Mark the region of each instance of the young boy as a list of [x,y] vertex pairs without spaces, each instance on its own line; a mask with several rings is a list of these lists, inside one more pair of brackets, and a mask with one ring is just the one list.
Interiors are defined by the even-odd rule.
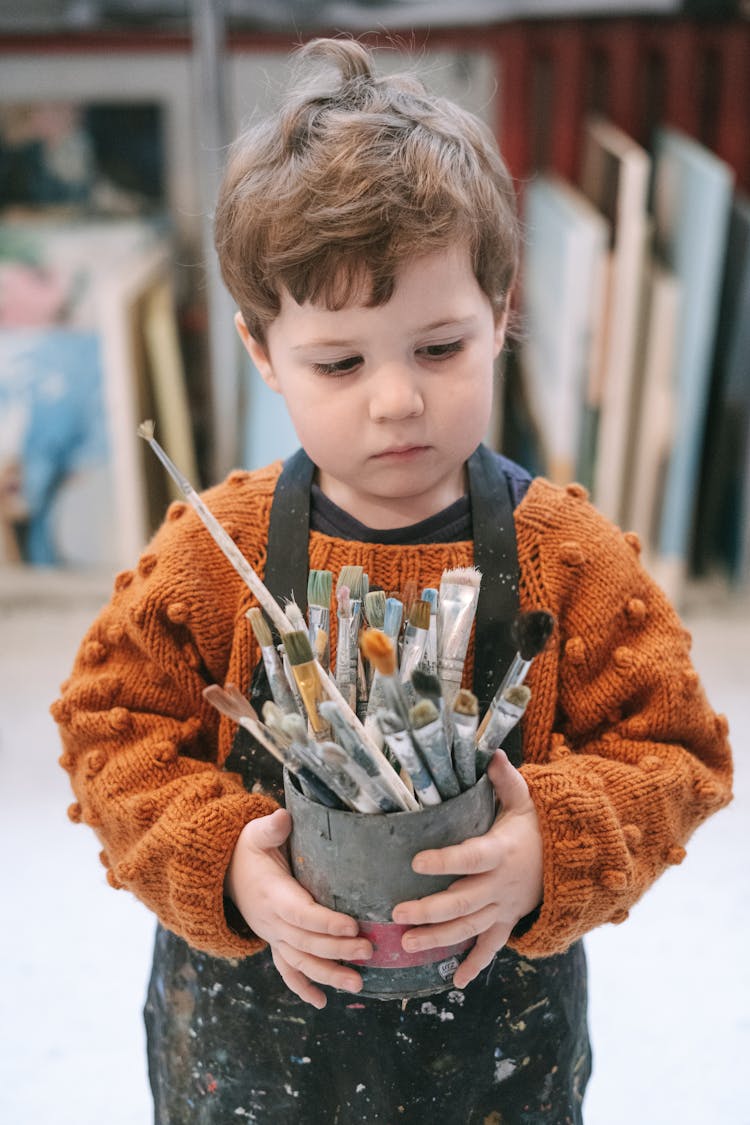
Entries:
[[494,361],[503,346],[519,242],[511,183],[487,130],[470,115],[427,92],[414,78],[376,78],[367,51],[351,40],[322,40],[301,52],[332,64],[335,77],[297,88],[276,117],[240,138],[232,153],[216,213],[216,242],[226,282],[238,305],[237,330],[266,383],[283,396],[304,450],[282,466],[234,474],[207,494],[207,503],[275,594],[300,596],[307,570],[361,565],[383,590],[437,585],[444,568],[477,564],[483,572],[475,650],[465,672],[485,707],[511,645],[507,629],[517,610],[546,609],[557,618],[553,639],[532,667],[520,770],[500,751],[489,767],[501,811],[486,835],[416,857],[415,870],[457,876],[449,890],[395,908],[408,952],[477,938],[447,993],[400,1003],[357,997],[362,978],[349,963],[374,956],[355,919],[317,904],[291,875],[284,846],[290,830],[276,762],[209,707],[201,693],[206,683],[238,683],[258,706],[268,694],[258,650],[244,616],[253,600],[190,509],[177,503],[135,569],[117,576],[113,601],[90,629],[55,711],[77,800],[70,815],[98,831],[111,885],[129,887],[160,919],[146,1013],[156,1122],[425,1122],[577,1123],[590,1067],[582,934],[607,921],[618,923],[662,870],[684,858],[684,843],[697,824],[731,799],[727,723],[710,710],[688,658],[689,636],[638,562],[638,543],[599,517],[578,485],[560,490],[480,446],[490,418]]

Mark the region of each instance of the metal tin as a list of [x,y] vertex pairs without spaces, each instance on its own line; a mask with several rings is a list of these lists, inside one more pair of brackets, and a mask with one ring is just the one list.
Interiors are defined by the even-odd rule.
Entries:
[[370,939],[376,951],[371,961],[355,963],[364,980],[361,995],[384,999],[429,995],[451,988],[454,972],[473,944],[474,938],[453,946],[408,953],[401,948],[401,935],[410,927],[394,924],[390,913],[399,902],[420,898],[447,888],[456,879],[455,875],[436,876],[414,873],[410,864],[416,852],[453,845],[488,831],[497,813],[494,789],[485,774],[474,787],[443,803],[417,811],[372,815],[329,809],[303,796],[291,775],[285,772],[286,806],[294,820],[290,843],[291,868],[297,880],[323,905],[358,919],[361,933]]

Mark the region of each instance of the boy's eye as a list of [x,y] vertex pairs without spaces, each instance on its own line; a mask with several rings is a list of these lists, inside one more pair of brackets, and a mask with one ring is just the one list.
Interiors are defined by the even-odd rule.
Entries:
[[449,358],[463,350],[464,345],[463,340],[456,340],[450,342],[437,344],[427,345],[418,350],[420,355],[429,359],[439,360]]
[[337,376],[348,374],[358,367],[362,361],[362,356],[356,355],[332,362],[328,363],[316,363],[312,365],[316,374],[323,375]]

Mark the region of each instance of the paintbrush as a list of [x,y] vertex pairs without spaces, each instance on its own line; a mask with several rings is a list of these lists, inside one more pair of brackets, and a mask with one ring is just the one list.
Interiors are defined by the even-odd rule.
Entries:
[[394,641],[382,631],[370,629],[363,632],[360,642],[364,656],[374,667],[383,700],[387,708],[394,711],[402,721],[403,729],[408,728],[408,720],[409,698],[403,685],[399,680],[397,672],[396,651]]
[[412,782],[417,799],[423,807],[441,804],[441,797],[429,771],[422,760],[409,731],[404,729],[400,718],[395,712],[381,708],[377,713],[377,721],[383,733],[386,745]]
[[308,627],[301,609],[294,599],[286,599],[284,607],[284,611],[287,618],[293,631],[307,631]]
[[422,592],[422,600],[428,602],[430,606],[430,615],[427,641],[420,666],[425,671],[433,675],[437,675],[437,617],[439,593],[436,588],[426,587]]
[[407,579],[404,583],[402,590],[401,597],[404,609],[404,617],[407,621],[415,601],[417,600],[418,592],[418,586],[416,580],[412,579]]
[[397,645],[400,632],[403,615],[403,604],[398,598],[392,597],[388,597],[385,604],[384,617],[382,630],[385,635],[391,638],[393,642]]
[[350,592],[348,586],[342,585],[336,589],[337,615],[338,626],[337,633],[335,678],[338,687],[352,711],[356,710],[356,674],[352,668],[351,650],[353,629],[353,619]]
[[337,797],[288,747],[274,738],[272,733],[257,719],[256,713],[244,696],[230,685],[225,688],[215,685],[209,685],[201,692],[206,700],[220,712],[248,731],[268,752],[298,778],[302,787],[312,798],[329,807],[340,807]]
[[461,790],[452,765],[450,750],[446,735],[445,725],[438,709],[431,700],[423,699],[409,710],[409,724],[413,738],[418,746],[443,800],[458,796]]
[[[330,609],[332,593],[332,573],[327,570],[314,570],[309,571],[307,593],[309,633],[311,645],[315,647],[318,629],[325,632],[327,641],[330,634]],[[330,664],[330,649],[327,642],[326,646],[320,658],[322,664],[327,670]]]
[[517,651],[479,727],[478,738],[482,736],[490,720],[492,712],[509,688],[523,683],[533,660],[545,647],[554,629],[555,617],[543,609],[519,614],[511,626],[511,635]]
[[454,769],[460,785],[465,790],[472,787],[476,782],[476,752],[475,738],[479,716],[478,700],[474,693],[466,689],[460,689],[454,698],[452,718],[453,735],[452,750]]
[[322,740],[330,737],[330,727],[319,713],[318,706],[324,700],[325,696],[317,670],[319,666],[315,660],[306,630],[299,630],[286,634],[283,638],[283,644],[291,666],[291,670],[300,693],[303,705],[316,739]]
[[368,592],[364,600],[364,613],[367,624],[370,628],[383,629],[385,613],[386,599],[385,591],[381,589],[373,589]]
[[481,574],[475,567],[467,567],[444,571],[440,583],[437,630],[438,638],[438,673],[446,709],[452,708],[454,698],[461,685],[462,674],[478,600]]
[[362,784],[364,790],[376,803],[379,809],[384,812],[405,811],[403,803],[394,798],[391,791],[392,777],[396,776],[391,766],[375,759],[363,742],[350,727],[342,715],[340,705],[332,700],[327,700],[320,704],[321,713],[332,727],[336,742],[365,775]]
[[495,751],[501,747],[506,737],[522,718],[531,696],[531,690],[524,684],[515,684],[506,689],[502,696],[493,700],[489,718],[484,730],[476,738],[476,773],[481,774],[487,766]]
[[171,476],[212,537],[214,541],[257,599],[281,635],[290,631],[290,625],[284,613],[255,571],[246,560],[232,539],[213,515],[188,480],[174,464],[154,437],[154,422],[150,420],[142,423],[138,428],[138,435],[148,443]]
[[415,600],[409,612],[409,617],[404,631],[403,644],[400,657],[399,678],[405,688],[406,694],[411,704],[416,703],[416,697],[411,682],[412,673],[420,666],[427,645],[430,616],[430,602],[421,600]]
[[277,705],[286,713],[299,713],[297,705],[283,668],[282,661],[275,647],[271,630],[258,607],[251,607],[246,613],[260,650],[272,696]]

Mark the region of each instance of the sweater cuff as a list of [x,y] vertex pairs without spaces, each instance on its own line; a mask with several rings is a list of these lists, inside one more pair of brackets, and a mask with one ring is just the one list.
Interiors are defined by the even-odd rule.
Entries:
[[225,875],[238,837],[245,824],[258,817],[269,815],[280,806],[267,796],[246,794],[216,803],[220,807],[204,809],[201,815],[186,826],[186,834],[189,838],[179,853],[179,866],[175,872],[172,901],[175,914],[180,921],[179,932],[190,945],[212,956],[227,958],[243,958],[259,952],[267,944],[252,932],[235,906],[231,904],[233,912],[227,909],[224,888]]

